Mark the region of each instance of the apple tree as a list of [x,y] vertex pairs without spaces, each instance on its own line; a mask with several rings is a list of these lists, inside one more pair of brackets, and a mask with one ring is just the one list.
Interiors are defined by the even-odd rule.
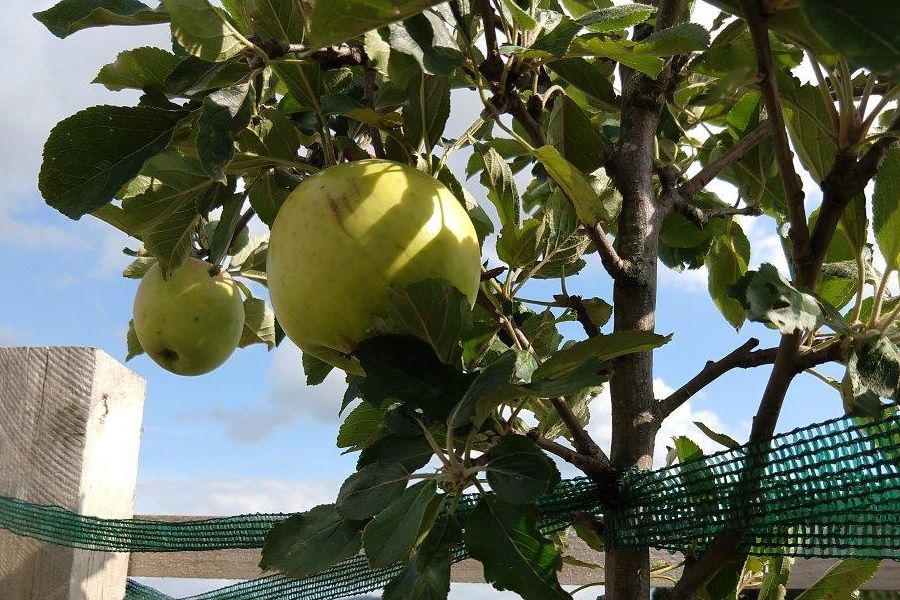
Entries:
[[[364,550],[372,566],[408,565],[386,588],[385,598],[445,599],[449,585],[450,549],[460,543],[483,564],[487,581],[527,599],[568,598],[557,577],[566,545],[539,532],[535,502],[560,480],[556,461],[567,461],[615,497],[614,480],[624,470],[649,468],[661,422],[707,385],[737,368],[755,368],[768,380],[753,419],[750,442],[771,438],[789,386],[800,373],[815,372],[839,393],[848,415],[874,415],[900,390],[900,300],[889,292],[900,262],[900,22],[893,0],[666,0],[628,4],[603,0],[167,0],[153,7],[136,0],[64,0],[35,17],[61,39],[88,27],[162,25],[171,28],[172,47],[129,49],[98,71],[95,84],[141,92],[137,106],[92,106],[58,123],[46,143],[39,187],[48,205],[76,220],[91,214],[135,239],[125,277],[140,278],[152,268],[168,279],[188,260],[202,259],[238,282],[243,293],[244,323],[239,345],[283,343],[284,331],[260,290],[267,284],[267,237],[247,234],[250,221],[272,226],[295,187],[336,165],[373,158],[406,165],[442,182],[468,214],[483,254],[475,299],[438,277],[389,286],[390,303],[347,354],[347,393],[334,401],[344,414],[337,445],[359,453],[358,470],[347,480],[334,504],[315,508],[274,527],[263,556],[263,567],[303,578]],[[725,357],[714,357],[667,398],[654,397],[654,351],[672,337],[655,332],[659,269],[690,270],[707,269],[709,294],[725,320],[736,329],[751,321],[778,331],[778,346],[762,349],[752,337]],[[671,597],[718,597],[709,580],[748,569],[735,530],[691,558]],[[615,600],[647,599],[650,587],[649,549],[606,548],[606,591]],[[753,248],[740,224],[753,217],[774,223],[791,268],[787,274],[768,264],[748,269]],[[611,452],[607,455],[587,433],[588,404],[604,385],[611,391]],[[598,277],[590,262],[598,262],[611,283],[611,297],[571,295],[572,282]],[[302,358],[308,383],[320,383],[336,362],[311,353]],[[484,494],[464,525],[454,514],[460,493]],[[536,279],[559,291],[537,300],[524,295]],[[691,21],[692,11],[703,6],[718,15],[709,28]],[[730,183],[737,193],[722,199],[707,187],[715,180]],[[578,530],[596,546],[603,529],[594,521]],[[470,155],[464,175],[447,166],[457,152]],[[839,381],[813,370],[828,362],[846,373]],[[450,116],[469,120],[461,134],[446,131]],[[480,206],[470,190],[480,185],[490,205]],[[144,351],[132,329],[128,353]],[[566,322],[578,325],[579,336],[561,335]],[[299,209],[292,219],[321,218]],[[757,560],[760,572],[777,566]]]

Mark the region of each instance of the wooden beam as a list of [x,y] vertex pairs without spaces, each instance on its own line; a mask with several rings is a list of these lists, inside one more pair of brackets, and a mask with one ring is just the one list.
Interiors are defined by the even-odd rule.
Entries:
[[[145,387],[142,379],[99,349],[75,347],[37,347],[33,348],[0,348],[0,494],[38,503],[56,505],[84,514],[106,518],[127,518],[132,516]],[[61,547],[0,531],[0,598],[20,600],[122,600],[128,567],[128,554],[102,553]]]
[[[251,579],[266,575],[259,570],[260,550],[225,550],[221,551],[170,553],[132,553],[129,568],[129,576],[211,579]],[[834,559],[807,559],[795,561],[790,588],[805,588],[815,582],[830,566],[838,561]],[[565,585],[582,585],[604,581],[603,569],[581,567],[565,564],[559,579]],[[880,571],[863,589],[876,590],[891,590],[900,589],[900,562],[885,561]],[[453,582],[479,583],[484,581],[480,563],[473,560],[466,560],[453,565],[451,576]],[[600,566],[604,565],[604,555],[591,550],[572,533],[569,537],[569,554],[580,561]],[[651,564],[675,564],[681,561],[681,556],[662,551],[651,551]],[[155,520],[186,520],[206,517],[139,517]],[[653,584],[658,587],[671,587],[672,583],[665,579],[654,579]],[[682,569],[678,568],[666,574],[677,579]]]

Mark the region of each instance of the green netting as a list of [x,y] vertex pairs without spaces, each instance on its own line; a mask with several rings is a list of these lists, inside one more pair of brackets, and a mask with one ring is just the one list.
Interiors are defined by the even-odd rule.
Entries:
[[[742,547],[750,553],[818,557],[854,556],[900,560],[900,530],[892,525],[900,519],[900,415],[876,421],[842,418],[792,431],[764,443],[710,455],[699,460],[652,472],[629,472],[619,478],[613,505],[602,505],[598,488],[584,477],[567,480],[539,502],[540,527],[547,534],[571,525],[574,511],[582,510],[605,516],[610,545],[643,545],[672,550],[702,550],[719,532],[740,527],[746,531]],[[130,520],[107,520],[81,516],[66,510],[0,497],[0,527],[31,537],[65,545],[96,550],[143,552],[260,548],[269,527],[288,515],[262,514],[174,523]],[[271,600],[278,599],[333,600],[382,588],[402,567],[370,570],[364,557],[356,557],[305,580],[290,580],[277,576],[262,578],[191,597],[190,600]],[[167,596],[130,581],[126,600],[171,600]],[[459,511],[462,522],[478,498],[472,494],[461,502]],[[453,560],[466,558],[464,547],[454,548]]]

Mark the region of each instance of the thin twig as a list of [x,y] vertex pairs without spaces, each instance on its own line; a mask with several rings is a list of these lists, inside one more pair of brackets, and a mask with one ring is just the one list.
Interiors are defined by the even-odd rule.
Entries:
[[606,270],[613,279],[625,277],[629,277],[633,274],[634,266],[629,262],[620,257],[617,251],[603,229],[602,224],[598,222],[592,227],[585,227],[584,229],[598,251],[603,265]]
[[689,199],[711,182],[723,170],[738,161],[764,139],[772,133],[772,125],[770,120],[765,120],[717,158],[711,161],[689,180],[680,187],[679,191],[681,196]]
[[594,337],[600,333],[600,327],[594,322],[589,313],[582,297],[578,295],[559,294],[554,296],[555,302],[550,306],[556,306],[571,309],[575,314],[577,319],[582,326],[585,332],[588,337]]
[[786,128],[772,55],[767,24],[768,16],[764,14],[761,0],[739,0],[742,11],[749,27],[757,60],[757,78],[761,93],[772,124],[774,147],[778,166],[785,191],[787,209],[790,225],[789,235],[793,246],[792,251],[794,262],[799,269],[810,261],[809,231],[804,204],[804,195],[800,178],[796,170]]
[[580,421],[563,397],[550,398],[551,403],[563,422],[571,433],[574,446],[578,452],[589,457],[604,469],[609,468],[609,460],[605,453],[594,441],[584,428]]
[[530,439],[540,448],[554,455],[575,466],[586,473],[596,472],[600,469],[605,469],[608,465],[602,466],[598,461],[556,442],[543,437],[536,430],[532,430],[525,435]]

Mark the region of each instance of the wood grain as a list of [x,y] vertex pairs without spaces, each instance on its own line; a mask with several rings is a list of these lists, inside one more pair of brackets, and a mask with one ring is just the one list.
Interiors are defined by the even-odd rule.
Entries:
[[[37,347],[33,348],[0,348],[0,494],[38,503],[56,505],[84,514],[109,518],[132,516],[145,385],[142,379],[98,349],[77,347]],[[122,600],[128,561],[127,554],[93,552],[60,547],[0,532],[0,598],[20,600]]]

